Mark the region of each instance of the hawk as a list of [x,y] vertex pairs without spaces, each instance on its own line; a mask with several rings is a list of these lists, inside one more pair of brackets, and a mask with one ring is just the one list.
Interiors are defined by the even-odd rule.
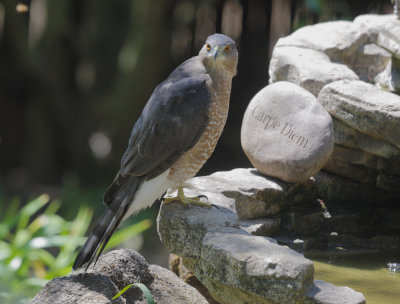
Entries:
[[185,204],[210,205],[195,198],[185,197],[182,186],[186,180],[194,177],[213,152],[227,119],[232,79],[236,75],[238,56],[235,42],[227,36],[220,34],[215,34],[208,37],[198,56],[190,58],[177,67],[166,80],[157,86],[132,129],[128,147],[122,158],[121,167],[114,180],[105,193],[103,199],[107,209],[81,249],[73,265],[74,270],[86,264],[86,271],[94,260],[97,260],[115,230],[124,219],[148,207],[161,198],[168,189],[178,189],[178,197],[165,199],[164,203],[177,200]]

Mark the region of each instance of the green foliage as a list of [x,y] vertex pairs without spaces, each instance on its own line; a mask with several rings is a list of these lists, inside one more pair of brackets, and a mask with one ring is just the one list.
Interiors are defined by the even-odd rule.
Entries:
[[[49,203],[49,195],[42,195],[19,208],[19,202],[16,198],[10,203],[8,209],[0,215],[0,303],[25,303],[50,279],[69,274],[71,267],[76,256],[77,247],[82,245],[86,239],[84,235],[91,221],[93,211],[86,207],[81,207],[76,216],[71,222],[56,214],[61,205],[60,201],[55,200]],[[117,231],[108,244],[107,249],[114,248],[133,236],[146,230],[151,224],[151,220],[144,220]]]
[[149,304],[155,304],[155,302],[153,298],[149,289],[144,284],[140,283],[134,283],[132,284],[131,284],[122,289],[119,293],[112,298],[112,300],[114,300],[116,299],[126,292],[130,287],[135,286],[136,286],[141,289],[148,303]]

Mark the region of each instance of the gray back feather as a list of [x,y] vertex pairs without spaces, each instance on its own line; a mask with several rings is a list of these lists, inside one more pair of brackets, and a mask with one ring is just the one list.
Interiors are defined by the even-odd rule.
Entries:
[[105,194],[104,200],[107,204],[133,176],[142,177],[148,180],[158,176],[173,165],[182,155],[196,144],[208,124],[208,111],[211,98],[207,84],[209,78],[203,65],[198,57],[193,57],[183,63],[174,70],[169,77],[156,88],[146,105],[141,115],[133,127],[128,147],[121,161],[121,168],[116,178]]

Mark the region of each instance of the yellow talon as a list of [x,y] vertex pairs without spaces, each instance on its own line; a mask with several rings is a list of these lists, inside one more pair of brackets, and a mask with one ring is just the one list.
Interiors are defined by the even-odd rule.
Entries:
[[183,188],[184,187],[180,186],[178,188],[178,195],[175,197],[164,198],[163,203],[168,203],[177,201],[185,205],[186,206],[189,204],[199,205],[200,206],[210,207],[213,206],[209,203],[204,202],[200,201],[200,198],[196,197],[185,197],[184,193]]

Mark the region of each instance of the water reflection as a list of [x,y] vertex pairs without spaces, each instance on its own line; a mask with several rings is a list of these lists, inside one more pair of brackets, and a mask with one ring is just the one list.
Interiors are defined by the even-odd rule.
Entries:
[[392,272],[400,272],[400,263],[387,263],[388,268],[387,269]]
[[363,293],[368,304],[399,304],[400,294],[400,263],[396,263],[400,260],[400,251],[390,252],[366,253],[354,255],[334,256],[307,256],[314,261],[315,271],[315,279],[328,281],[330,283],[340,286],[347,286],[355,290]]

